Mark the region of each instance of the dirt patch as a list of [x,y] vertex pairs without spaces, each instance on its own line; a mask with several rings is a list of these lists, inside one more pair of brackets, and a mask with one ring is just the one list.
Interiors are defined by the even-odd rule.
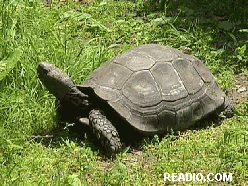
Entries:
[[234,85],[235,83],[236,90],[232,90],[232,89],[229,90],[229,94],[233,97],[234,102],[237,104],[241,104],[243,102],[248,100],[248,72],[243,72],[241,73],[240,73],[236,75],[235,76],[235,80]]
[[[75,2],[79,2],[83,4],[90,4],[95,2],[95,0],[71,0],[69,1]],[[50,6],[51,4],[51,0],[39,0],[42,2],[47,6]],[[66,0],[58,0],[54,2],[59,3],[61,4],[66,2]]]

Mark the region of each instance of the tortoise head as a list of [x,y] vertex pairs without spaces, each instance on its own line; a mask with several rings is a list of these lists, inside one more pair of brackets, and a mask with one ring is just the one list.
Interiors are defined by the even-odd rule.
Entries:
[[61,100],[63,100],[65,95],[66,95],[73,91],[76,87],[74,83],[70,77],[64,72],[55,66],[55,65],[44,62],[42,62],[38,65],[37,70],[38,76],[39,78],[49,91],[51,93],[56,97]]

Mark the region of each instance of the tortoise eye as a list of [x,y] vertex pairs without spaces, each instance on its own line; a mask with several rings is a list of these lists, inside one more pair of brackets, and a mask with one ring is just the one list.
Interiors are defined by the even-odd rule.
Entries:
[[47,69],[42,69],[42,71],[44,74],[48,74],[49,70]]

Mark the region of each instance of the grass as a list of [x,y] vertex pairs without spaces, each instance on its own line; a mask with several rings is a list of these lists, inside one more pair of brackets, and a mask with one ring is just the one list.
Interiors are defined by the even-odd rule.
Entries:
[[[61,126],[56,117],[56,108],[55,99],[45,88],[38,79],[36,72],[36,68],[39,62],[44,61],[53,63],[68,73],[77,83],[81,83],[94,69],[118,54],[126,51],[132,47],[147,43],[156,43],[181,49],[188,47],[192,49],[192,53],[206,63],[226,92],[231,88],[235,89],[234,83],[235,73],[243,72],[247,74],[248,55],[247,48],[248,34],[243,19],[248,18],[243,16],[239,24],[226,14],[222,15],[215,15],[218,10],[214,9],[216,1],[196,8],[194,3],[179,4],[182,1],[165,1],[167,6],[163,11],[159,11],[156,1],[90,1],[85,4],[70,1],[64,2],[53,1],[47,6],[41,1],[20,1],[0,0],[0,131],[0,185],[162,185],[166,184],[175,185],[248,185],[248,105],[247,98],[238,105],[234,116],[230,119],[224,119],[220,125],[213,121],[207,127],[193,128],[179,134],[171,134],[144,139],[139,147],[131,147],[124,152],[117,155],[115,159],[105,159],[101,152],[92,142],[87,134],[80,136],[65,127]],[[164,172],[174,173],[201,173],[205,176],[209,173],[233,173],[233,181],[229,183],[220,182],[164,182],[163,177]],[[224,2],[220,2],[218,7],[227,6]],[[240,5],[240,14],[244,11]],[[211,9],[213,14],[207,14]],[[198,126],[203,125],[199,121]]]

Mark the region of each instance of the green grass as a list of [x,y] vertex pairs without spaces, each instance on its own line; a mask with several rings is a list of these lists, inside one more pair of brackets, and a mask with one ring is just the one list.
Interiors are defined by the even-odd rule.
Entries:
[[[193,3],[181,3],[181,1],[166,1],[167,7],[162,11],[156,11],[159,4],[152,1],[99,1],[83,4],[72,2],[59,3],[55,0],[47,7],[40,1],[35,1],[0,0],[0,152],[0,185],[129,185],[162,185],[166,184],[177,185],[248,185],[248,101],[242,101],[237,108],[234,117],[222,120],[221,126],[212,121],[207,127],[193,128],[179,134],[170,134],[161,138],[157,136],[151,139],[144,139],[139,147],[131,147],[124,152],[117,155],[115,159],[105,159],[100,150],[93,145],[87,134],[79,136],[60,125],[56,117],[56,108],[55,99],[39,81],[36,72],[36,68],[39,62],[44,61],[53,63],[68,73],[77,83],[81,83],[97,67],[118,54],[126,51],[132,47],[147,43],[156,43],[181,49],[189,46],[195,56],[204,60],[223,88],[227,92],[234,87],[234,74],[240,72],[247,73],[248,57],[247,43],[248,39],[247,27],[244,23],[244,10],[239,6],[240,22],[226,14],[218,16],[227,20],[216,19],[214,14],[218,12],[218,7],[230,6],[221,1],[216,7],[216,0],[210,3],[202,2],[202,7],[198,7]],[[209,173],[233,173],[233,181],[229,183],[207,182],[164,182],[163,177],[164,172],[174,173],[201,173],[205,176]],[[208,14],[209,10],[213,10],[213,14]]]

